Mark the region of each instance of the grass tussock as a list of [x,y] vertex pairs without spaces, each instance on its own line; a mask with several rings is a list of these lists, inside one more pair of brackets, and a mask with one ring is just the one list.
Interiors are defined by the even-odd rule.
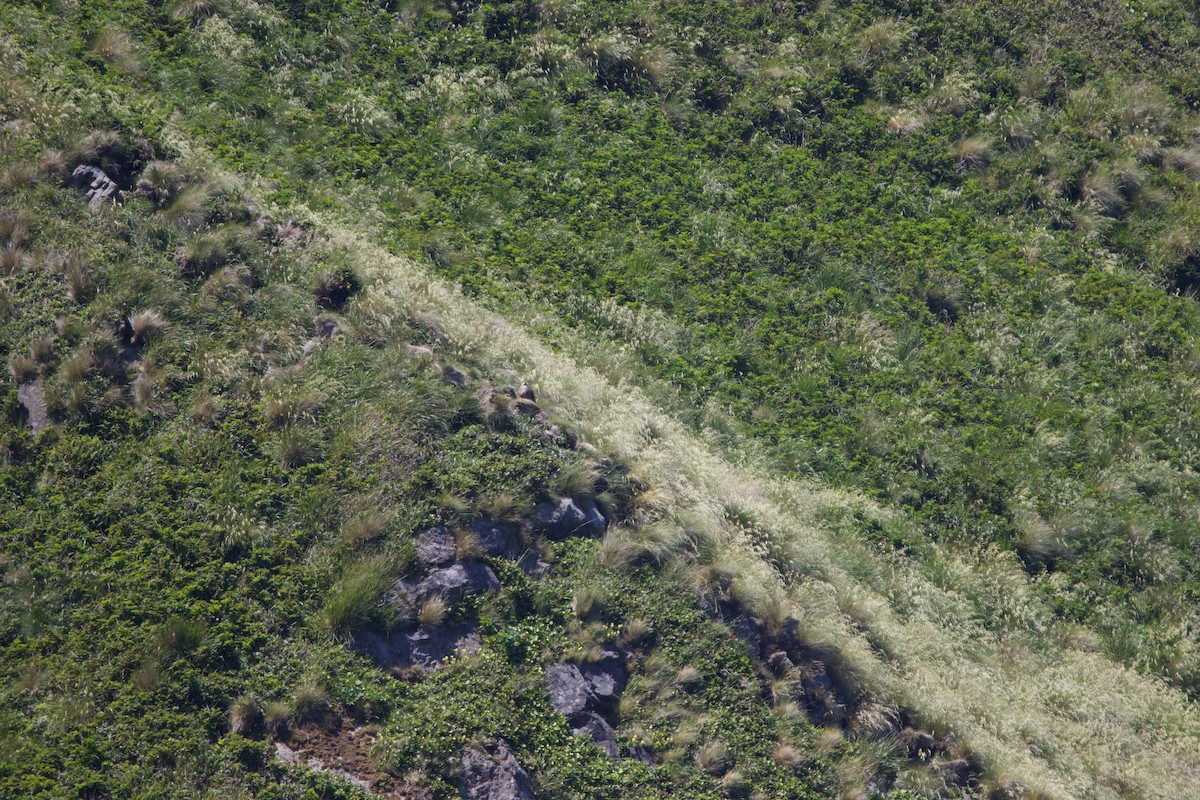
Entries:
[[[492,317],[426,276],[416,264],[391,256],[332,224],[335,239],[388,273],[387,291],[406,306],[415,296],[455,325],[450,334],[496,356],[521,351],[543,394],[569,424],[634,464],[657,496],[644,512],[658,523],[609,529],[600,554],[606,564],[670,563],[707,545],[737,577],[751,609],[768,617],[802,619],[805,638],[829,657],[842,683],[861,698],[914,710],[926,724],[951,726],[987,763],[1022,774],[1029,785],[1056,797],[1079,796],[1107,779],[1083,767],[1086,753],[1107,753],[1101,762],[1137,778],[1140,786],[1162,786],[1163,776],[1182,792],[1188,782],[1171,771],[1187,761],[1188,742],[1200,743],[1200,730],[1177,694],[1093,653],[1058,649],[1035,632],[1047,629],[1044,613],[1020,566],[999,565],[987,553],[974,563],[949,557],[939,571],[888,560],[885,566],[853,539],[835,534],[824,520],[831,509],[863,505],[851,495],[806,483],[773,479],[751,467],[734,467],[625,385],[619,388],[564,355],[552,353],[516,327]],[[1000,641],[980,620],[995,620],[1012,630],[1033,630],[1041,643],[1037,654],[1015,667],[1000,668]],[[786,541],[803,577],[790,584],[765,558],[774,540]],[[1016,732],[1030,720],[1040,721],[1052,760],[1033,754]],[[748,509],[756,520],[753,529],[727,525],[726,507]],[[1115,730],[1124,730],[1141,745],[1132,752],[1118,745]],[[683,512],[712,522],[703,527],[672,521]],[[885,639],[894,656],[883,658],[871,640]],[[1138,722],[1149,714],[1158,720],[1150,731]],[[1001,725],[980,725],[981,714]]]
[[386,555],[372,555],[351,562],[344,567],[340,576],[326,595],[326,600],[319,616],[320,624],[325,631],[334,636],[345,636],[380,620],[384,610],[382,603],[384,592],[396,578],[394,561]]

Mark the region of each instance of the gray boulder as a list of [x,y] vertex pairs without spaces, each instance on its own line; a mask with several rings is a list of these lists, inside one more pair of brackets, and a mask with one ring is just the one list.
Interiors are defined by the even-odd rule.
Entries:
[[621,695],[626,685],[628,678],[624,655],[615,650],[606,650],[597,662],[579,668],[580,673],[587,683],[589,707],[604,713],[614,713]]
[[546,502],[539,505],[535,513],[535,525],[551,539],[560,539],[578,535],[602,535],[607,527],[607,523],[594,502],[590,499],[578,502],[570,498],[562,498],[557,504]]
[[558,713],[571,716],[584,712],[588,708],[591,691],[591,684],[576,665],[568,663],[561,663],[547,667],[547,684],[552,705]]
[[476,562],[454,564],[434,571],[418,584],[415,590],[415,601],[422,602],[433,595],[439,595],[451,604],[457,603],[467,596],[500,589],[500,583],[492,570],[484,564]]
[[436,669],[448,658],[455,655],[462,656],[478,652],[482,645],[476,623],[470,622],[459,625],[430,628],[422,627],[415,631],[399,633],[386,637],[370,631],[357,635],[352,642],[352,648],[367,655],[380,668],[389,671],[398,671],[418,666],[428,669]]
[[499,522],[489,518],[482,518],[474,521],[471,525],[470,530],[478,542],[483,552],[489,556],[506,558],[516,560],[524,551],[519,535],[519,531],[515,526]]
[[452,563],[456,557],[456,542],[453,534],[446,526],[440,525],[421,532],[417,538],[417,550],[418,558],[425,567],[440,567]]
[[33,432],[38,433],[50,423],[50,419],[41,384],[37,382],[20,383],[17,393],[18,400],[25,409],[28,422]]
[[615,649],[605,651],[597,662],[581,666],[565,662],[547,667],[546,678],[551,702],[556,711],[569,717],[585,711],[597,711],[603,714],[610,714],[616,710],[617,704],[627,682],[627,674],[624,655]]
[[465,749],[463,753],[463,775],[460,792],[463,800],[536,800],[527,772],[518,764],[508,744],[502,738],[493,742]]
[[619,759],[619,748],[614,730],[605,719],[595,712],[584,712],[571,718],[570,723],[575,736],[587,736],[611,758]]
[[118,193],[118,186],[104,171],[97,167],[88,165],[79,165],[72,173],[72,183],[75,188],[81,191],[85,191],[91,208],[96,209],[106,200],[116,201]]

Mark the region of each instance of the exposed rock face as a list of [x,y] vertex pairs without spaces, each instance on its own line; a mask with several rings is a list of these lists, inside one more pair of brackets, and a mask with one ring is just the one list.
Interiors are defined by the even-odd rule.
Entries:
[[456,543],[452,532],[446,526],[440,525],[422,532],[417,536],[417,550],[418,558],[423,565],[439,567],[447,565],[453,562],[456,556]]
[[615,712],[620,696],[627,682],[624,653],[611,649],[604,652],[596,663],[580,666],[569,663],[556,664],[547,668],[546,679],[552,705],[558,712],[568,717],[568,721],[576,735],[587,735],[612,758],[619,758],[619,750],[614,731],[604,716]]
[[627,683],[628,676],[626,671],[624,654],[614,650],[606,650],[597,662],[580,668],[580,673],[588,683],[589,706],[606,714],[615,713],[621,695]]
[[616,759],[620,758],[619,749],[614,730],[604,718],[593,712],[583,712],[573,716],[569,721],[575,736],[587,736],[611,758]]
[[483,552],[489,556],[506,558],[515,560],[520,557],[524,549],[516,526],[503,523],[487,518],[481,518],[472,523],[470,530],[477,540]]
[[91,208],[96,209],[106,200],[116,201],[119,189],[117,185],[104,171],[97,167],[86,165],[79,165],[72,173],[72,184],[77,190],[85,191]]
[[517,762],[508,744],[501,738],[494,743],[466,749],[463,753],[463,776],[460,795],[466,800],[535,800],[528,774]]
[[369,656],[380,668],[390,671],[404,670],[416,666],[434,669],[451,656],[464,656],[477,652],[482,647],[476,624],[472,622],[455,626],[435,627],[424,627],[412,632],[399,633],[386,638],[374,632],[365,632],[355,637],[351,647]]
[[563,498],[556,504],[547,502],[540,504],[536,510],[534,524],[551,539],[561,539],[578,535],[602,535],[607,527],[607,522],[593,501],[589,500],[578,502],[570,498]]
[[29,424],[34,433],[38,433],[50,423],[50,419],[42,388],[40,383],[34,382],[20,384],[17,393],[18,400],[25,408]]
[[454,565],[434,571],[416,586],[413,598],[419,603],[434,595],[442,596],[449,604],[457,603],[467,596],[500,589],[500,583],[491,568],[479,562],[455,563]]
[[558,713],[570,716],[583,712],[588,707],[590,688],[589,683],[575,664],[561,663],[547,667],[547,684],[552,705]]

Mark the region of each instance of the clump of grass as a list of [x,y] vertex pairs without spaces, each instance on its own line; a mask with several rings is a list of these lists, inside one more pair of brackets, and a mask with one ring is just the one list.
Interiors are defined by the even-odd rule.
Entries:
[[52,335],[44,335],[34,338],[31,343],[29,350],[31,358],[40,365],[49,365],[53,357],[53,349],[56,338]]
[[897,21],[885,19],[873,23],[862,31],[857,38],[858,49],[866,62],[875,63],[898,49],[904,41],[907,31],[903,25]]
[[585,499],[593,497],[596,493],[596,485],[598,478],[594,465],[586,460],[576,460],[564,464],[555,477],[553,488],[559,495],[576,499]]
[[0,249],[0,272],[9,276],[25,272],[29,263],[29,255],[19,248],[10,243]]
[[75,253],[67,256],[62,260],[60,269],[66,281],[68,298],[76,305],[86,305],[96,296],[98,289],[97,276],[95,270],[89,265],[81,254]]
[[349,520],[340,528],[339,535],[342,541],[349,545],[354,546],[367,543],[378,539],[386,530],[390,522],[390,515],[379,511],[373,511],[356,516]]
[[147,309],[130,314],[126,321],[126,326],[129,344],[140,348],[161,337],[167,331],[168,323],[162,313],[154,309]]
[[528,500],[509,492],[500,492],[489,497],[485,502],[482,510],[490,518],[502,523],[515,523],[521,520],[528,514],[530,505]]
[[640,618],[632,618],[626,622],[621,638],[622,645],[628,649],[636,649],[644,647],[653,641],[655,634],[653,627],[647,620]]
[[207,631],[207,627],[203,621],[174,617],[169,620],[161,626],[155,636],[155,643],[158,651],[164,660],[170,660],[181,657],[199,648],[204,641]]
[[703,675],[700,670],[690,665],[685,665],[676,674],[673,681],[673,685],[686,692],[693,692],[699,689],[703,684]]
[[1012,147],[1017,149],[1026,147],[1034,142],[1036,118],[1032,104],[1020,104],[1013,106],[1009,106],[996,112],[994,117],[999,136]]
[[319,449],[309,433],[303,429],[295,426],[289,426],[280,433],[276,448],[276,456],[280,465],[287,468],[297,468],[310,463],[318,457]]
[[62,382],[66,385],[84,383],[97,366],[95,355],[90,347],[85,347],[78,350],[64,362],[58,374]]
[[142,364],[139,375],[129,384],[129,392],[135,408],[141,412],[147,412],[160,417],[165,417],[174,410],[174,405],[161,398],[160,394],[166,385],[161,373],[148,364]]
[[136,74],[140,69],[140,63],[137,57],[133,40],[127,30],[114,25],[108,25],[99,31],[93,38],[90,46],[92,51],[111,67],[119,71],[129,74]]
[[1192,180],[1200,180],[1200,151],[1189,148],[1170,148],[1163,153],[1163,163],[1170,168],[1185,174]]
[[28,212],[23,209],[0,211],[0,244],[17,248],[22,248],[31,242],[31,223]]
[[48,149],[43,151],[39,159],[38,166],[39,173],[46,177],[61,181],[67,177],[67,156],[59,149]]
[[185,230],[198,230],[208,217],[212,200],[212,192],[209,186],[203,183],[195,183],[179,190],[160,208],[158,215],[167,223]]
[[418,611],[417,618],[418,623],[424,627],[437,627],[443,625],[448,612],[448,605],[444,597],[437,594],[426,599],[421,605]]
[[795,770],[803,765],[806,759],[805,754],[798,748],[790,744],[781,743],[774,750],[772,754],[773,760],[782,767]]
[[24,186],[31,185],[38,176],[38,169],[35,163],[23,161],[19,161],[9,165],[0,176],[0,190],[7,192],[12,192]]
[[713,775],[724,775],[732,766],[732,758],[726,745],[718,740],[712,740],[699,748],[694,755],[694,760],[697,767],[703,771]]
[[291,705],[292,717],[298,724],[323,724],[328,720],[332,711],[332,706],[330,697],[323,689],[313,683],[306,683],[297,688],[293,695]]
[[258,698],[252,695],[244,695],[237,698],[230,706],[228,711],[231,731],[236,734],[247,737],[255,736],[261,731],[264,721],[264,715]]
[[926,122],[924,115],[909,109],[900,109],[891,115],[887,123],[888,130],[898,135],[910,135],[923,129]]
[[27,356],[15,355],[10,362],[10,372],[13,382],[18,385],[34,381],[38,376],[41,365],[34,359]]
[[572,611],[578,619],[585,621],[596,618],[603,610],[608,597],[602,587],[595,585],[585,585],[575,591],[572,603]]
[[383,594],[394,579],[395,568],[391,558],[381,555],[372,555],[347,564],[337,582],[330,588],[318,618],[320,626],[329,633],[336,636],[343,636],[363,628],[378,618]]
[[742,800],[750,797],[752,789],[752,785],[746,776],[740,770],[731,770],[724,775],[721,782],[723,796],[737,800]]
[[203,295],[218,301],[228,302],[243,306],[250,298],[251,291],[255,286],[255,278],[247,266],[240,264],[234,264],[225,266],[213,273],[204,283],[201,290]]
[[267,399],[264,404],[264,415],[268,423],[274,426],[281,426],[301,422],[314,422],[322,406],[321,399],[310,393],[298,393],[284,397]]
[[176,259],[182,274],[187,278],[207,277],[238,255],[244,253],[248,244],[247,230],[240,225],[224,225],[218,228],[200,233],[191,238]]
[[277,701],[266,704],[263,713],[263,723],[266,730],[271,736],[278,739],[287,737],[290,729],[291,711],[286,703]]
[[960,172],[984,168],[991,162],[991,145],[989,140],[981,135],[977,135],[960,139],[951,149],[951,155],[954,159],[956,169]]
[[143,170],[136,185],[138,192],[147,197],[160,206],[172,201],[185,184],[186,176],[177,163],[158,160],[150,162]]

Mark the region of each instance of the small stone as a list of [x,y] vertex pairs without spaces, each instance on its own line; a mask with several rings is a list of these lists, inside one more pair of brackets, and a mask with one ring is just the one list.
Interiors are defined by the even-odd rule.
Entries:
[[72,184],[77,190],[85,191],[85,195],[89,200],[89,205],[92,209],[96,209],[106,200],[117,200],[118,186],[104,171],[97,167],[88,165],[80,165],[72,173]]
[[523,382],[518,389],[516,395],[518,398],[532,402],[536,402],[536,395],[534,391],[527,382]]
[[443,370],[442,375],[442,380],[448,384],[460,387],[465,387],[468,381],[468,377],[466,373],[455,367],[447,365]]

